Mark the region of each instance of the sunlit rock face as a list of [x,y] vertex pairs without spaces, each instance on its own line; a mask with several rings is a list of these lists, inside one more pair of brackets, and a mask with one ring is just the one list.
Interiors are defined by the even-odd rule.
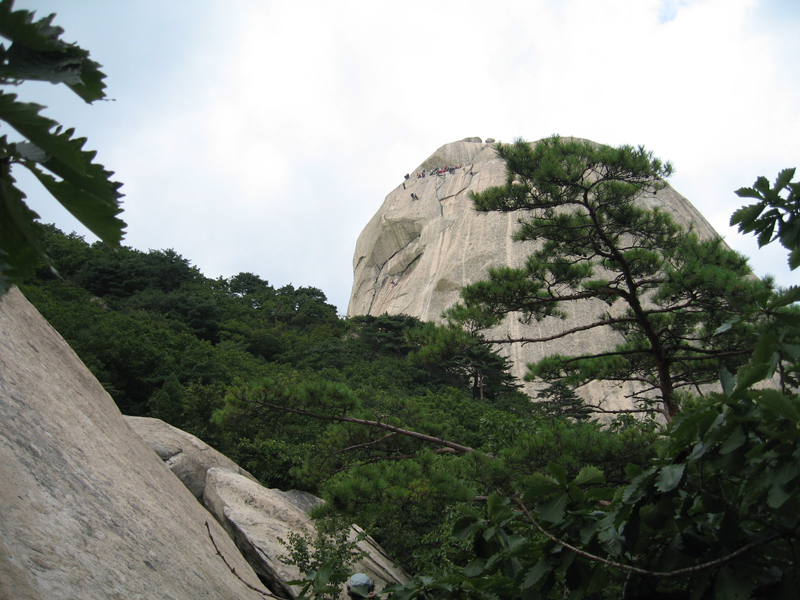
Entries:
[[142,439],[156,453],[197,499],[202,502],[208,470],[217,467],[223,468],[257,482],[256,478],[225,456],[196,437],[159,419],[146,417],[126,416],[124,418],[128,424]]
[[[519,267],[536,246],[534,242],[514,242],[511,238],[521,214],[517,213],[477,213],[468,194],[505,183],[505,167],[490,144],[481,142],[479,138],[467,138],[441,147],[410,173],[410,177],[387,195],[382,205],[359,236],[354,256],[354,281],[347,315],[407,314],[425,321],[441,321],[442,312],[458,301],[461,287],[486,278],[489,268],[506,265]],[[555,352],[568,353],[607,348],[617,340],[612,333],[604,330],[594,330],[585,334],[542,344],[506,345],[502,350],[514,363],[514,374],[520,377],[524,374],[525,364]],[[669,212],[679,224],[692,225],[700,236],[716,236],[712,227],[684,197],[669,187],[643,199],[643,203]],[[544,337],[562,330],[564,323],[553,319],[527,325],[512,317],[489,335],[494,338]],[[574,325],[588,322],[609,308],[603,302],[581,301],[563,307]],[[608,399],[617,406],[624,392],[595,386],[588,393],[592,400]],[[447,166],[458,167],[451,171],[418,179],[417,173]]]
[[[259,579],[218,524],[156,454],[129,427],[109,395],[58,334],[15,288],[0,300],[0,516],[0,599],[19,600],[85,600],[170,598],[174,600],[238,600],[264,598],[247,586],[260,586]],[[221,558],[216,548],[236,571],[235,576]]]

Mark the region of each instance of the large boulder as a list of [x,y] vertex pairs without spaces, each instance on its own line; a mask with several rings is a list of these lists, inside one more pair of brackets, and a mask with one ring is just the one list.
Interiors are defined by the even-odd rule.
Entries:
[[[480,143],[480,138],[468,138],[441,147],[413,171],[411,177],[388,194],[381,206],[359,236],[354,256],[354,281],[347,315],[407,314],[425,321],[441,322],[443,312],[459,300],[462,286],[487,278],[489,268],[507,265],[519,267],[536,246],[534,242],[513,242],[510,236],[517,229],[519,213],[477,213],[468,194],[506,183],[505,166],[490,143]],[[587,351],[587,347],[601,352],[619,340],[608,330],[598,329],[584,335],[560,339],[547,344],[505,345],[500,349],[513,363],[513,374],[521,378],[526,364],[556,352],[568,354]],[[694,227],[699,236],[713,236],[717,233],[688,200],[668,186],[657,194],[643,197],[643,203],[669,212],[678,223]],[[563,324],[554,318],[527,326],[512,317],[490,333],[495,338],[543,337],[560,331]],[[608,308],[603,302],[581,301],[564,306],[571,324],[582,325]],[[586,393],[591,401],[603,401],[611,394],[610,401],[619,403],[624,393],[594,384]],[[450,171],[419,178],[415,174],[444,166],[458,167]],[[528,392],[535,392],[535,386],[528,386]]]
[[[284,557],[288,550],[279,540],[288,541],[291,533],[302,535],[315,539],[316,530],[310,517],[297,503],[292,495],[276,490],[266,488],[241,475],[222,468],[211,468],[207,474],[204,501],[210,512],[218,519],[261,578],[274,594],[289,599],[296,597],[298,588],[285,582],[301,579],[302,575],[296,567],[286,564]],[[389,583],[405,583],[410,579],[402,569],[398,568],[375,541],[368,536],[358,543],[359,550],[366,552],[366,556],[353,566],[353,572],[363,572],[371,577],[379,590]],[[354,526],[351,533],[351,540],[363,531]]]
[[210,468],[221,467],[237,473],[257,482],[256,478],[227,457],[198,438],[159,419],[146,417],[124,416],[125,420],[143,440],[164,462],[198,500],[202,501],[206,480],[206,473]]
[[0,598],[19,600],[88,600],[169,598],[173,600],[263,599],[260,581],[220,526],[125,421],[113,401],[69,347],[15,288],[0,299],[0,534]]

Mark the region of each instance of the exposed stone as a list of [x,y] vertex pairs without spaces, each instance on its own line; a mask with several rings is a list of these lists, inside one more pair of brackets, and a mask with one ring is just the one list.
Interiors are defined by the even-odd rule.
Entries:
[[[225,456],[201,440],[158,419],[137,417],[124,417],[131,426],[169,467],[190,491],[203,502],[216,519],[220,522],[266,588],[282,598],[294,598],[298,590],[285,583],[302,577],[298,569],[284,564],[281,558],[287,551],[277,538],[288,540],[290,533],[307,534],[313,537],[316,531],[308,514],[313,507],[322,504],[323,500],[309,493],[296,490],[285,491],[265,488],[251,475]],[[353,568],[374,577],[377,582],[406,581],[407,577],[372,539],[368,537],[358,545],[368,555]],[[352,539],[364,532],[358,526],[353,526]],[[206,480],[211,486],[206,493]]]
[[477,143],[479,144],[482,143],[482,139],[479,137],[467,137],[462,140],[462,142]]
[[70,348],[15,288],[0,300],[0,518],[0,598],[19,600],[146,600],[160,598],[175,600],[262,599],[230,571],[217,554],[205,526],[207,521],[215,542],[236,573],[252,586],[263,586],[220,526],[123,419],[114,402]]
[[[486,278],[489,268],[507,265],[519,267],[536,246],[535,242],[513,242],[512,238],[520,213],[474,212],[469,193],[505,183],[505,166],[491,145],[471,143],[472,138],[440,147],[414,171],[437,165],[462,165],[452,173],[406,181],[407,191],[398,187],[387,195],[383,204],[358,237],[354,259],[354,281],[347,315],[407,314],[425,321],[441,321],[442,312],[458,301],[461,287]],[[500,348],[514,363],[513,374],[521,378],[525,371],[525,365],[553,352],[572,353],[606,349],[619,340],[618,336],[606,330],[594,330],[582,336],[573,336],[545,344],[509,345]],[[670,186],[641,200],[646,205],[668,211],[679,224],[692,225],[700,236],[716,235],[712,227],[691,204]],[[527,326],[512,317],[490,333],[492,337],[539,337],[559,332],[563,323],[554,318]],[[607,310],[608,306],[598,300],[566,304],[563,309],[577,327]],[[592,401],[609,400],[609,404],[618,404],[624,392],[595,383],[589,386],[586,395]],[[420,200],[412,202],[407,195],[414,192]],[[536,386],[528,385],[528,391],[533,392]]]
[[165,463],[197,499],[202,501],[206,478],[206,472],[213,467],[222,467],[256,481],[258,480],[227,457],[196,437],[159,419],[143,417],[125,416],[126,421],[143,440]]
[[486,138],[485,143],[487,144],[491,144],[495,142],[496,140],[493,138]]
[[[289,499],[285,493],[266,488],[240,475],[222,468],[211,468],[207,474],[204,501],[210,512],[219,520],[258,574],[261,579],[275,594],[285,598],[294,598],[299,589],[288,586],[285,582],[302,578],[296,567],[285,564],[282,558],[288,551],[277,539],[281,538],[288,541],[290,532],[315,537],[316,531],[308,514]],[[405,583],[409,580],[408,576],[392,562],[382,549],[370,537],[358,544],[369,555],[353,567],[353,572],[364,572],[374,580],[379,591],[387,584],[395,582]],[[354,527],[353,536],[361,530]]]
[[312,509],[324,503],[322,499],[307,492],[295,490],[290,490],[285,492],[281,491],[279,493],[283,495],[287,500],[305,512],[310,513]]

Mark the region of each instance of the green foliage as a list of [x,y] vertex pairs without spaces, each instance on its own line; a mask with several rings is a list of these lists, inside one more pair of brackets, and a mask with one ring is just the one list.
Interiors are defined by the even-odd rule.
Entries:
[[751,188],[741,188],[734,193],[743,198],[756,198],[758,202],[743,207],[734,212],[730,220],[731,226],[738,225],[740,233],[757,233],[759,248],[777,240],[789,251],[788,264],[792,270],[800,266],[800,182],[791,181],[795,174],[795,168],[782,170],[776,178],[774,186],[770,187],[769,182],[766,177],[759,177]]
[[328,598],[332,600],[338,598],[341,587],[347,580],[351,572],[351,567],[368,553],[359,550],[358,543],[367,537],[365,533],[356,531],[353,527],[335,518],[315,520],[316,536],[290,532],[285,540],[278,537],[278,541],[288,550],[282,559],[285,564],[296,567],[305,575],[305,579],[291,583],[301,585],[300,597]]
[[[19,102],[15,94],[0,91],[0,119],[17,132],[25,141],[10,141],[6,135],[0,137],[0,296],[11,286],[32,275],[41,259],[48,259],[40,241],[42,228],[36,221],[40,217],[25,204],[25,194],[16,187],[12,171],[15,166],[23,167],[32,173],[50,194],[93,233],[112,246],[120,243],[125,225],[117,216],[120,212],[121,184],[111,180],[112,173],[94,161],[95,152],[82,150],[87,139],[74,137],[74,129],[63,130],[57,122],[39,114],[44,107],[36,104]],[[59,39],[64,30],[52,24],[54,15],[36,21],[28,10],[13,11],[13,0],[3,0],[0,4],[0,35],[11,42],[10,46],[0,45],[0,85],[17,85],[29,79],[64,84],[88,103],[105,98],[103,80],[105,76],[99,69],[100,65],[89,59],[89,53],[75,44],[68,44]]]
[[455,457],[442,457],[430,451],[421,451],[413,459],[381,461],[354,467],[331,478],[322,488],[327,510],[343,514],[369,531],[391,556],[398,557],[402,565],[414,572],[429,568],[433,556],[439,555],[442,549],[439,537],[428,535],[440,526],[443,514],[451,507],[474,496],[476,490],[459,476]]
[[541,401],[535,404],[536,410],[544,418],[567,418],[579,420],[589,420],[592,416],[592,409],[585,404],[582,398],[562,380],[556,380],[539,392],[536,397]]
[[175,374],[171,373],[165,380],[163,386],[147,401],[147,405],[150,411],[151,416],[162,420],[174,425],[178,425],[182,421],[183,391],[183,387]]
[[648,406],[657,405],[668,420],[679,411],[678,392],[714,381],[721,365],[734,370],[747,359],[750,325],[739,319],[721,337],[715,334],[720,326],[749,309],[756,294],[769,286],[753,277],[745,259],[725,246],[721,239],[700,240],[692,231],[684,231],[666,212],[646,207],[640,199],[659,195],[672,168],[641,147],[609,147],[555,136],[533,145],[520,140],[511,145],[497,145],[498,154],[507,164],[507,183],[472,196],[478,211],[527,211],[513,239],[540,243],[521,268],[502,267],[490,271],[488,280],[462,288],[463,304],[449,312],[452,321],[464,324],[469,331],[490,328],[513,313],[526,322],[567,318],[562,306],[566,302],[594,300],[597,312],[580,322],[566,324],[552,335],[514,340],[498,339],[492,343],[541,343],[568,337],[577,337],[602,328],[621,334],[623,341],[614,348],[574,355],[552,355],[530,365],[528,379],[555,382],[575,388],[597,380],[635,385],[635,397]]
[[[436,597],[455,598],[471,589],[502,596],[597,598],[602,590],[616,589],[623,598],[706,598],[793,597],[800,579],[796,556],[800,533],[800,467],[799,403],[770,390],[729,395],[714,395],[683,411],[670,426],[659,456],[648,468],[630,467],[631,484],[608,488],[602,470],[588,465],[572,476],[555,462],[533,477],[523,496],[512,501],[495,496],[489,499],[487,516],[465,507],[463,519],[455,526],[455,535],[473,540],[473,560],[457,575],[450,574],[436,585],[448,585]],[[432,586],[418,580],[400,593],[412,595]]]
[[[631,460],[642,463],[650,456],[656,428],[651,424],[632,426],[625,430],[606,430],[596,423],[573,424],[567,421],[544,421],[532,410],[514,415],[488,401],[481,402],[458,390],[418,397],[359,397],[342,385],[323,381],[280,382],[272,380],[241,386],[229,396],[226,410],[218,412],[218,420],[241,432],[245,422],[263,430],[269,427],[262,419],[275,418],[278,409],[290,418],[311,417],[319,424],[300,469],[292,471],[308,488],[316,487],[326,500],[326,514],[340,514],[364,527],[406,568],[416,572],[427,568],[433,561],[451,570],[461,565],[460,544],[443,544],[442,517],[457,504],[499,490],[511,494],[554,459],[564,460],[568,470],[577,472],[594,462],[608,469],[616,481],[625,480],[624,465]],[[443,440],[456,440],[462,444],[472,444],[476,450],[463,446],[461,452],[444,445]],[[312,430],[309,426],[302,432],[308,435]]]
[[437,374],[441,380],[448,385],[469,391],[478,399],[493,399],[500,394],[512,392],[521,387],[509,373],[511,362],[483,344],[481,338],[453,325],[442,326],[431,323],[426,323],[407,330],[406,339],[416,349],[409,354],[409,360],[416,365],[422,366]]
[[[739,372],[737,389],[744,389],[761,380],[777,377],[784,395],[800,388],[800,308],[797,303],[800,299],[800,288],[794,286],[787,289],[758,294],[751,310],[732,319],[719,328],[718,333],[724,333],[733,325],[741,321],[759,321],[758,336],[748,368]],[[741,197],[759,198],[760,202],[743,207],[735,212],[731,219],[731,224],[738,224],[740,232],[757,233],[760,248],[778,239],[789,252],[789,266],[794,271],[800,264],[800,183],[791,181],[796,169],[785,169],[779,173],[772,189],[765,177],[759,177],[752,188],[740,188],[736,193]]]
[[[800,322],[792,304],[799,298],[796,288],[781,292],[760,291],[752,300],[762,316],[752,355],[735,376],[723,369],[721,380],[723,391],[691,401],[669,425],[650,464],[627,466],[628,482],[611,486],[600,468],[589,464],[576,472],[553,462],[544,471],[534,472],[516,494],[490,496],[485,513],[466,506],[454,530],[456,536],[473,541],[472,561],[457,573],[419,577],[409,585],[393,587],[395,598],[527,597],[532,598],[644,598],[744,600],[750,598],[794,598],[800,585],[800,400],[781,366],[796,360],[795,341],[800,333]],[[770,386],[776,373],[781,373],[779,390]],[[797,225],[791,216],[786,227]]]

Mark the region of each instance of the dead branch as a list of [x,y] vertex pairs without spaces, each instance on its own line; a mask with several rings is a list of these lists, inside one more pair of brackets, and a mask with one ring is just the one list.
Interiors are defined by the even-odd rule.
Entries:
[[776,534],[748,544],[722,558],[691,567],[670,571],[651,571],[607,560],[601,557],[591,554],[571,545],[548,532],[536,521],[522,502],[517,500],[523,512],[533,525],[544,535],[558,544],[584,557],[618,569],[647,576],[666,578],[677,577],[724,564],[744,553],[759,546],[770,543],[781,536]]
[[325,415],[314,413],[308,410],[293,408],[262,401],[257,401],[242,399],[243,401],[266,408],[305,416],[325,421],[342,422],[352,423],[386,430],[401,435],[447,447],[457,452],[462,452],[467,453],[474,452],[473,448],[469,447],[432,436],[409,430],[404,429],[378,421],[373,421],[351,417],[344,415]]
[[376,445],[388,439],[397,435],[397,432],[391,432],[376,440],[372,440],[372,441],[354,445],[337,451],[330,454],[330,456],[335,456],[349,451]]

